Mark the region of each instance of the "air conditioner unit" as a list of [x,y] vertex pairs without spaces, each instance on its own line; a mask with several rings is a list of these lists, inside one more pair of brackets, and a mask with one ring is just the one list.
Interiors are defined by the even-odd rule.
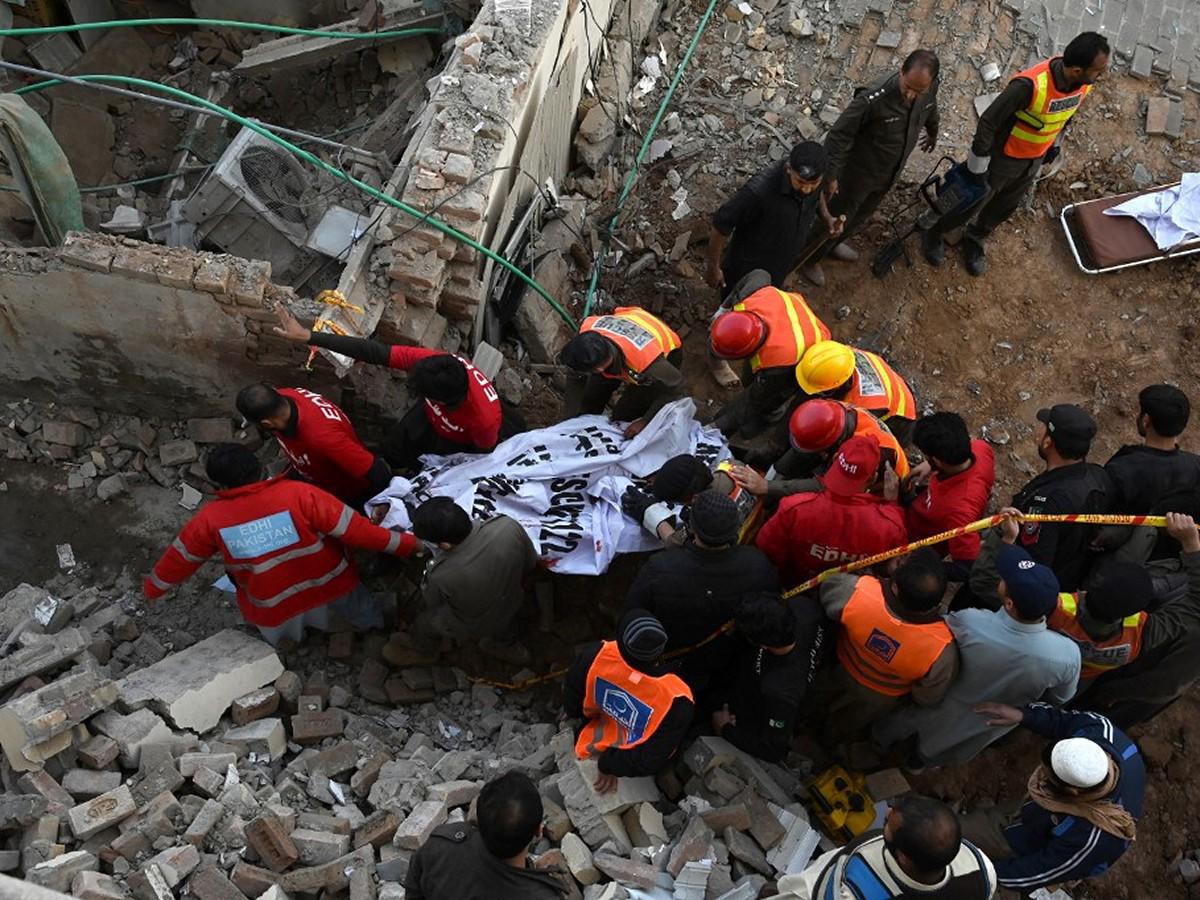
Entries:
[[270,261],[274,280],[287,284],[302,281],[323,259],[305,246],[329,204],[321,201],[315,174],[303,166],[294,156],[252,130],[244,127],[205,178],[196,188],[186,203],[186,218],[196,225],[196,240],[241,257]]

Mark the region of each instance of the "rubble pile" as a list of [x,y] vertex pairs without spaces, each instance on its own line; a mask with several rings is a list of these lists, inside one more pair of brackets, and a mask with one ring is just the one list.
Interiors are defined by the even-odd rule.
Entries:
[[208,484],[200,454],[206,445],[235,441],[257,448],[263,444],[255,429],[236,429],[233,420],[223,417],[190,419],[169,424],[155,419],[109,413],[89,408],[43,406],[24,399],[6,404],[0,426],[0,448],[7,459],[57,464],[67,472],[66,489],[93,493],[104,502],[127,492],[132,485],[153,482],[165,488],[183,487],[185,504],[193,508],[200,502],[199,488]]
[[501,693],[435,661],[404,634],[360,636],[346,630],[284,651],[290,669],[271,646],[241,630],[225,629],[202,639],[163,644],[123,611],[121,601],[88,587],[65,601],[23,584],[0,599],[0,692],[0,732],[6,793],[0,807],[0,870],[87,900],[165,900],[186,895],[211,900],[329,895],[400,900],[411,856],[440,824],[467,820],[482,784],[505,771],[521,770],[538,784],[545,804],[546,832],[534,851],[535,864],[575,878],[588,900],[620,900],[635,888],[674,898],[752,898],[781,873],[799,870],[814,852],[818,836],[796,798],[801,791],[799,774],[752,759],[720,738],[700,737],[659,778],[622,778],[615,793],[595,793],[596,762],[575,759],[573,732],[557,723],[557,691]]

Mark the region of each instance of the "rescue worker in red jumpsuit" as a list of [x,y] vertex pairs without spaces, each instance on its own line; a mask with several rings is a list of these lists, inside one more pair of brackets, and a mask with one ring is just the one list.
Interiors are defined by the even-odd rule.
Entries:
[[194,574],[211,557],[220,553],[236,591],[238,605],[246,622],[256,626],[266,640],[275,645],[285,638],[300,641],[305,625],[328,631],[330,611],[337,612],[358,628],[382,627],[383,615],[361,584],[343,544],[405,558],[419,549],[420,543],[413,535],[380,528],[336,498],[306,482],[279,476],[263,480],[259,460],[249,449],[237,444],[220,444],[211,451],[206,463],[207,476],[220,487],[215,498],[204,505],[185,526],[145,578],[142,591],[151,604]]
[[288,458],[295,474],[360,510],[367,500],[384,490],[391,480],[392,472],[386,461],[372,453],[361,443],[349,418],[336,404],[317,393],[301,388],[275,388],[263,383],[248,385],[239,392],[235,405],[241,415],[273,435]]
[[394,469],[409,472],[419,469],[419,457],[425,454],[488,453],[501,441],[525,430],[525,424],[518,415],[504,409],[496,389],[486,377],[468,361],[452,354],[427,348],[385,344],[372,340],[309,330],[281,306],[276,309],[281,325],[272,329],[282,337],[332,351],[368,363],[408,372],[407,388],[423,400],[411,408],[383,440],[383,456]]

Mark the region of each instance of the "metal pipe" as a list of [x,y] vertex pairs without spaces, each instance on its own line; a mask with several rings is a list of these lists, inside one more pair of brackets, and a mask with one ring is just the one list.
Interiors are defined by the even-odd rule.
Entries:
[[[146,94],[90,80],[85,77],[71,76],[0,60],[0,68],[47,79],[47,81],[22,88],[15,92],[19,94],[52,87],[54,82],[73,84],[194,113],[204,116],[215,115],[212,111],[200,106]],[[292,129],[251,119],[260,126],[275,133],[340,150],[347,150],[361,154],[371,155],[365,150]]]

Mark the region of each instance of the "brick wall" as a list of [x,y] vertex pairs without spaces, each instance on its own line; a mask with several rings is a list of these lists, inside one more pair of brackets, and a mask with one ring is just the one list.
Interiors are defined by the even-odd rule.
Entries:
[[199,253],[88,233],[74,233],[62,248],[0,252],[0,391],[7,394],[166,417],[228,413],[239,388],[254,380],[266,380],[281,384],[310,384],[319,391],[333,382],[332,376],[301,371],[308,350],[270,334],[275,317],[269,305],[276,296],[288,300],[289,290],[271,284],[269,264],[210,253]]

